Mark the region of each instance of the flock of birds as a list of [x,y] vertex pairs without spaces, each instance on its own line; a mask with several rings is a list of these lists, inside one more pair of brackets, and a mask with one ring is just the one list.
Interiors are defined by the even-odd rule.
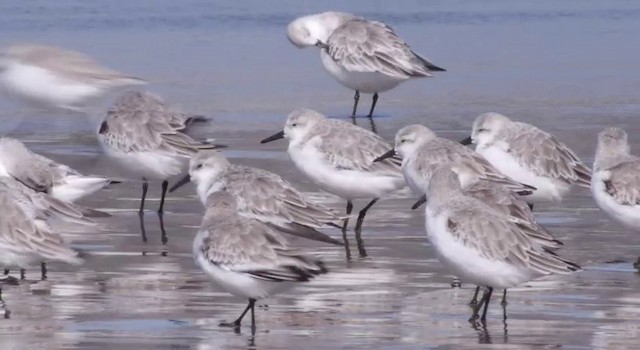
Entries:
[[[288,154],[297,168],[322,190],[346,200],[346,215],[342,215],[313,200],[278,175],[267,170],[231,163],[218,149],[221,145],[195,140],[186,133],[205,118],[174,112],[157,96],[140,90],[123,93],[97,127],[97,138],[107,156],[118,161],[125,170],[144,181],[139,211],[142,215],[149,180],[162,181],[162,195],[158,212],[162,213],[166,193],[192,181],[206,211],[193,244],[194,260],[218,286],[249,301],[239,319],[222,325],[238,327],[249,310],[255,332],[255,301],[329,271],[321,260],[294,248],[287,236],[296,236],[337,245],[345,244],[319,230],[330,227],[341,228],[346,243],[347,227],[356,198],[370,200],[357,216],[354,232],[360,236],[367,211],[380,199],[409,187],[418,199],[413,209],[425,204],[425,224],[427,237],[438,257],[451,273],[478,286],[472,300],[474,307],[471,320],[485,320],[494,288],[507,289],[544,275],[573,273],[581,268],[557,254],[563,243],[537,221],[532,211],[534,203],[560,201],[573,186],[590,187],[596,203],[612,219],[633,230],[640,231],[640,158],[631,155],[626,132],[618,128],[607,128],[599,134],[593,173],[566,144],[541,129],[496,113],[482,113],[473,123],[470,137],[459,142],[442,138],[423,125],[410,125],[398,130],[393,146],[372,131],[343,120],[331,119],[309,108],[291,111],[282,130],[260,142],[288,139]],[[39,263],[45,279],[47,260],[82,264],[82,254],[68,246],[50,223],[59,219],[81,225],[93,225],[108,213],[74,204],[76,200],[113,184],[114,180],[102,176],[86,175],[28,150],[21,142],[4,136],[0,141],[0,263],[5,269],[5,283],[11,268],[23,269]],[[371,118],[379,94],[415,77],[428,77],[442,69],[416,53],[385,24],[344,13],[328,12],[299,18],[288,25],[288,38],[296,47],[318,47],[325,69],[345,86],[356,92],[352,115],[355,119],[360,92],[374,94],[369,114]],[[71,110],[81,110],[90,102],[119,87],[141,84],[145,81],[102,67],[84,55],[61,49],[35,45],[16,45],[6,50],[0,57],[0,84],[7,92],[30,101]],[[170,189],[168,179],[183,173],[188,162],[188,174]],[[475,150],[464,145],[474,143]],[[480,288],[484,294],[477,300]]]

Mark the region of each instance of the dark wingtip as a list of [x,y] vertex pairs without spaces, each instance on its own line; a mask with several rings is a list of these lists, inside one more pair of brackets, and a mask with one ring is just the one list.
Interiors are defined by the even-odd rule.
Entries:
[[411,208],[412,210],[416,210],[418,208],[427,201],[426,195],[422,195],[418,200],[418,201],[415,202]]

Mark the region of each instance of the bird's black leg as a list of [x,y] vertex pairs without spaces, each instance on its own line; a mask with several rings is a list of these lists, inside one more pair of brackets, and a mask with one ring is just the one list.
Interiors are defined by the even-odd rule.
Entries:
[[10,272],[10,270],[8,269],[4,269],[4,275],[8,275]]
[[359,91],[356,90],[355,92],[354,99],[354,103],[351,118],[352,116],[353,122],[355,125],[355,120],[356,116],[357,106],[359,101],[360,95]]
[[533,203],[527,203],[531,211],[533,211],[534,205]]
[[47,271],[46,264],[45,262],[41,262],[41,280],[43,281],[47,279]]
[[26,270],[24,269],[20,269],[20,278],[21,280],[25,280],[26,276]]
[[247,306],[238,319],[237,319],[233,322],[229,323],[223,322],[219,324],[219,326],[224,327],[239,327],[243,318],[250,309],[252,310],[252,314],[253,314],[253,310],[256,300],[257,299],[249,299],[249,302]]
[[158,211],[159,215],[163,213],[163,208],[165,200],[166,193],[168,188],[168,181],[166,180],[165,179],[162,183],[162,192],[160,204]]
[[379,199],[380,198],[375,198],[367,204],[359,213],[357,220],[356,225],[354,230],[357,231],[361,230],[366,213]]
[[488,305],[489,305],[493,290],[493,287],[488,287],[488,291],[487,293],[488,295],[485,302],[483,313],[481,319],[481,321],[486,321],[486,317],[488,309]]
[[477,299],[479,292],[480,287],[478,285],[475,290],[474,294],[470,302],[469,303],[470,306],[476,306],[478,303],[478,299]]
[[347,202],[346,212],[347,216],[344,221],[342,229],[343,238],[347,260],[351,260],[351,255],[349,246],[349,242],[347,236],[347,226],[349,221],[349,217],[352,212],[353,208],[353,204],[349,199]]
[[507,289],[504,289],[503,296],[502,298],[501,305],[505,306],[506,304],[507,306]]
[[140,205],[139,214],[143,214],[144,208],[145,200],[147,193],[149,184],[145,177],[144,179],[143,177],[142,192],[141,202]]
[[369,114],[368,115],[369,118],[372,118],[373,114],[378,98],[378,93],[374,93],[373,95],[372,102]]
[[477,305],[474,307],[472,315],[470,319],[468,320],[472,322],[477,320],[480,309],[484,304],[487,300],[488,292],[485,290]]
[[164,213],[160,212],[158,213],[160,228],[161,234],[161,238],[162,244],[167,244],[168,240],[167,232],[166,232],[164,223],[163,214]]
[[253,303],[251,303],[251,325],[252,335],[255,335],[256,330],[255,313],[255,299]]

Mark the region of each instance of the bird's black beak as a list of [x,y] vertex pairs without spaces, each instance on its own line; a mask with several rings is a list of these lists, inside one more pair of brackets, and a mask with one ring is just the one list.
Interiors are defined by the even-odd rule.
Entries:
[[284,131],[281,131],[271,136],[264,139],[259,143],[263,144],[266,143],[280,139],[284,138]]
[[327,49],[328,47],[328,45],[319,40],[318,39],[315,45],[315,46],[320,48],[323,49]]
[[388,158],[392,157],[396,154],[395,149],[392,149],[382,155],[374,159],[373,162],[378,162]]
[[472,143],[472,139],[471,136],[468,137],[458,142],[461,144],[464,145],[470,145]]
[[176,183],[170,188],[169,192],[173,192],[180,187],[190,182],[191,180],[189,175],[188,174],[185,176]]
[[426,195],[422,195],[418,200],[411,208],[413,210],[417,209],[418,208],[427,201]]

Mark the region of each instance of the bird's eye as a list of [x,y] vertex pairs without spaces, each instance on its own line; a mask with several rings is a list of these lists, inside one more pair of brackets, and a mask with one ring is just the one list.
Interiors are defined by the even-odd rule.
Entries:
[[408,140],[405,139],[402,139],[401,138],[400,143],[404,143]]
[[488,131],[488,129],[482,128],[481,128],[477,130],[479,131],[477,132],[484,132]]
[[199,169],[203,167],[203,164],[197,164],[195,168],[195,169]]
[[296,123],[294,123],[290,126],[295,127],[299,125]]

